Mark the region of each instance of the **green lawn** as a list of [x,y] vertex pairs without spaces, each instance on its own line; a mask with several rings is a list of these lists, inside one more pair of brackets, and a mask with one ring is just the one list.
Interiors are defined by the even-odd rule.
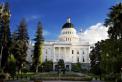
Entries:
[[27,73],[17,74],[16,75],[15,79],[20,79],[25,78],[33,80],[37,79],[48,80],[60,80],[58,79],[63,80],[90,80],[92,79],[88,76],[83,74],[82,76],[77,73],[71,72],[66,72],[65,74],[61,73],[59,74],[56,72],[50,72],[36,73],[31,72]]

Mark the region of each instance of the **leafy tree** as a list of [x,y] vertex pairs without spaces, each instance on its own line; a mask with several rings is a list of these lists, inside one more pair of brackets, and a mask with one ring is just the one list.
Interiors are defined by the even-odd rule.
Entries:
[[43,35],[42,26],[41,22],[38,22],[37,28],[36,37],[34,40],[35,40],[34,52],[33,59],[33,65],[35,69],[35,72],[38,72],[38,68],[41,63],[42,65],[42,48],[44,40]]
[[101,48],[100,50],[101,43],[99,42],[98,41],[95,45],[95,46],[90,53],[91,67],[91,72],[98,75],[100,74],[99,69],[99,65],[97,63],[101,61],[101,52],[100,54]]
[[[117,5],[112,7],[110,13],[109,12],[108,17],[105,22],[105,27],[106,25],[109,29],[108,28],[109,39],[107,39],[103,41],[100,42],[99,46],[99,50],[95,48],[97,48],[97,45],[95,45],[95,46],[91,52],[90,56],[91,60],[91,64],[92,72],[96,73],[94,74],[99,74],[99,70],[100,72],[102,69],[102,73],[106,74],[110,74],[110,77],[112,77],[111,74],[113,74],[115,79],[116,76],[115,75],[120,72],[120,69],[122,65],[122,43],[121,45],[122,41],[122,30],[121,32],[122,26],[122,4],[120,3],[121,4],[117,4]],[[97,64],[95,63],[98,56],[97,54],[101,54],[99,55],[100,57],[99,64]]]
[[[107,19],[105,21],[105,26],[109,28],[108,29],[109,39],[107,39],[103,41],[100,42],[100,45],[98,42],[93,49],[90,54],[91,64],[91,68],[94,73],[98,73],[100,67],[100,70],[102,70],[102,72],[106,74],[110,74],[110,78],[112,73],[114,76],[114,78],[116,78],[116,74],[119,73],[120,73],[122,64],[122,59],[121,61],[122,57],[122,3],[120,3],[116,5],[111,7],[110,9],[110,13],[108,15]],[[99,62],[100,60],[99,65],[101,66],[98,66],[98,63],[96,66],[96,62],[97,58]]]
[[2,59],[1,62],[1,66],[4,71],[5,72],[9,71],[7,70],[8,66],[8,56],[10,55],[10,51],[11,39],[11,35],[9,25],[10,27],[9,23],[10,25],[10,17],[9,4],[7,3],[5,3],[5,7],[4,5],[2,12],[0,14],[1,14],[0,17],[0,46]]
[[64,69],[65,67],[64,60],[63,59],[59,59],[58,63],[58,67],[59,65],[61,69]]

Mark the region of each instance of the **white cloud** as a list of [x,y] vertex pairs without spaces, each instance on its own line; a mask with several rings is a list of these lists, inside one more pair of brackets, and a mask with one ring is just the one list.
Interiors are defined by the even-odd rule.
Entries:
[[108,28],[106,28],[102,23],[98,23],[95,25],[90,26],[90,27],[80,34],[81,39],[89,41],[90,44],[96,43],[98,41],[104,40],[108,38],[108,32],[107,34]]

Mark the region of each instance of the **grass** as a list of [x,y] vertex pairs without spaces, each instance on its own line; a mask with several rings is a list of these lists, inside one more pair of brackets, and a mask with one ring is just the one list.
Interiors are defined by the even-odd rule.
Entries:
[[91,80],[91,77],[89,77],[85,75],[81,76],[76,73],[68,72],[65,73],[67,74],[60,73],[60,75],[59,75],[55,72],[50,72],[46,73],[41,73],[37,75],[34,77],[33,78],[33,79],[37,79],[48,80],[60,80],[58,79],[63,80],[68,80],[77,81],[77,80],[79,81],[84,80],[82,81],[87,80],[85,81]]
[[32,72],[30,72],[26,73],[16,74],[16,76],[21,77],[21,76],[26,77],[26,76],[29,77],[36,75],[36,74]]
[[80,80],[84,81],[88,81],[91,80],[91,77],[90,77],[86,75],[82,75],[82,76],[76,73],[72,72],[66,72],[65,74],[61,73],[60,74],[60,78],[57,72],[49,72],[39,73],[27,72],[29,73],[16,74],[16,77],[13,79],[17,79],[18,76],[18,79],[25,78],[32,80],[60,80],[58,79],[63,80],[67,80],[72,81],[70,80],[75,81],[82,81]]
[[[56,72],[49,72],[47,73],[40,73],[39,76],[42,77],[59,77],[58,73]],[[61,73],[60,72],[60,77],[80,77],[80,76],[74,73],[72,73],[66,72],[65,74]]]

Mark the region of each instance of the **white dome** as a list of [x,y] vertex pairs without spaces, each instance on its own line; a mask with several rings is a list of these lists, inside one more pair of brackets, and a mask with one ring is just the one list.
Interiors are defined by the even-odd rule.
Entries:
[[64,30],[63,28],[59,37],[59,40],[64,41],[75,42],[79,41],[79,38],[77,34],[75,29],[73,28],[64,28]]
[[77,34],[76,29],[75,29],[73,24],[72,24],[70,20],[72,19],[68,18],[66,22],[62,27],[61,33],[59,37],[60,42],[61,41],[74,42],[78,42],[79,40],[79,36]]

